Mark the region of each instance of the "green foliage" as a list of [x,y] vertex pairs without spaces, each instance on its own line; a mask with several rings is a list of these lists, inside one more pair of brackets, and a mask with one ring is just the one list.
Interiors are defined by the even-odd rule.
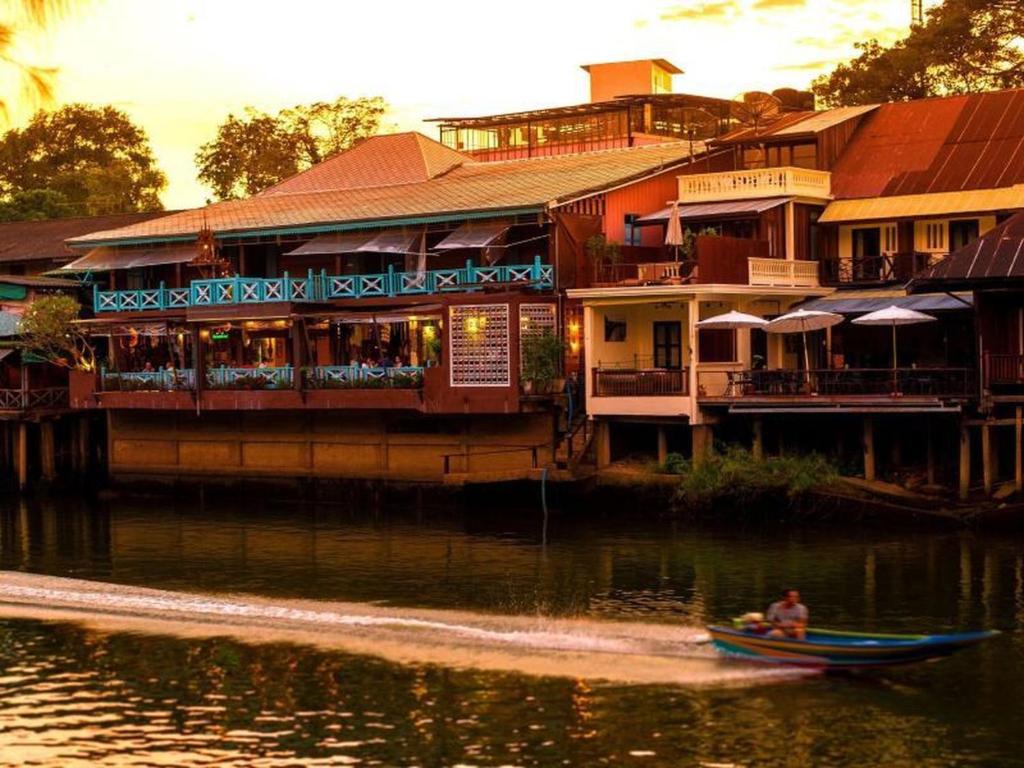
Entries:
[[80,306],[77,300],[70,296],[57,295],[40,298],[29,305],[21,319],[19,345],[22,350],[36,355],[62,367],[90,370],[95,370],[95,354],[86,336],[74,322],[78,317]]
[[58,218],[67,214],[69,207],[69,203],[64,195],[54,190],[46,189],[25,190],[13,193],[7,200],[0,201],[0,221],[33,221]]
[[146,133],[133,123],[125,113],[110,106],[94,107],[82,104],[71,104],[51,112],[39,111],[24,128],[9,130],[0,141],[0,195],[13,204],[18,194],[47,190],[62,198],[61,209],[64,215],[94,215],[116,212],[162,210],[159,194],[166,187],[166,177],[157,167]]
[[599,234],[591,237],[585,242],[585,250],[592,264],[597,265],[601,265],[606,264],[612,266],[618,264],[621,259],[621,245],[614,241],[608,241],[604,234]]
[[799,497],[816,488],[826,486],[838,476],[836,468],[820,455],[772,457],[756,462],[750,452],[740,447],[732,446],[721,452],[715,451],[698,464],[685,460],[680,467],[680,484],[676,492],[676,500],[690,507],[705,507],[719,501],[741,503],[771,496],[793,499]]
[[672,474],[679,475],[686,471],[688,467],[687,461],[683,455],[675,452],[669,452],[666,456],[664,463],[659,467],[659,471],[666,474]]
[[233,199],[255,194],[350,147],[358,141],[378,132],[388,104],[379,96],[350,99],[342,97],[333,102],[318,102],[282,110],[275,116],[248,107],[241,116],[229,115],[219,127],[216,138],[200,147],[195,157],[199,180],[211,188],[218,199]]
[[521,350],[522,362],[522,378],[543,386],[549,384],[557,377],[560,370],[564,351],[564,344],[560,338],[549,332],[538,335],[527,336],[523,341]]
[[679,248],[679,256],[681,260],[692,260],[696,255],[696,244],[698,236],[719,236],[719,231],[712,227],[706,227],[696,230],[686,227],[683,231],[683,241]]
[[945,0],[942,4],[928,10],[925,24],[914,27],[907,37],[887,47],[874,40],[858,43],[859,56],[817,79],[811,86],[815,94],[825,106],[858,105],[1024,86],[1024,8],[1019,0]]

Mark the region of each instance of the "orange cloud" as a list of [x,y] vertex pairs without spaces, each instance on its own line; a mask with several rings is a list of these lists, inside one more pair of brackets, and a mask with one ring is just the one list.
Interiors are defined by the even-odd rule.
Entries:
[[679,5],[669,8],[660,15],[660,19],[666,21],[720,19],[728,16],[739,10],[739,4],[734,0],[718,0],[720,1],[707,2],[688,5]]
[[752,6],[754,10],[765,10],[788,9],[804,7],[808,0],[756,0]]

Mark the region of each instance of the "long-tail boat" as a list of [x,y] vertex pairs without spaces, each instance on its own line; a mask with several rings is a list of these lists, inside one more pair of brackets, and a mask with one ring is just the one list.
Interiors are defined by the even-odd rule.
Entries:
[[804,639],[771,636],[766,633],[720,626],[708,626],[712,641],[717,650],[724,654],[755,661],[834,669],[876,667],[926,661],[941,658],[1001,634],[995,630],[936,635],[880,634],[812,629],[808,629]]

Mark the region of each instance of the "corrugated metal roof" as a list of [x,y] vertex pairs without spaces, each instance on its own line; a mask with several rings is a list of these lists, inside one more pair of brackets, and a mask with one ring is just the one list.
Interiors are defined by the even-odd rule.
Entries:
[[916,292],[951,285],[968,287],[1024,279],[1024,213],[1019,213],[991,230],[982,237],[953,253],[918,276],[911,282],[911,289]]
[[838,200],[829,203],[819,220],[820,223],[840,223],[862,221],[884,221],[896,219],[1005,211],[1024,209],[1024,184],[1012,187],[886,197]]
[[879,104],[835,108],[815,113],[796,123],[784,126],[773,131],[773,135],[778,136],[797,135],[821,132],[848,120],[855,118],[877,109]]
[[88,217],[76,217],[35,221],[21,221],[0,223],[0,262],[5,263],[47,260],[68,260],[78,255],[66,247],[65,240],[92,232],[129,225],[168,215],[174,212],[158,211],[142,213],[138,212]]
[[855,133],[832,170],[832,194],[836,199],[925,194],[1006,187],[1024,183],[1024,90],[1006,90],[994,92],[884,104],[873,111]]
[[[258,196],[243,200],[225,201],[132,226],[94,233],[70,240],[71,245],[84,246],[95,243],[154,241],[192,237],[206,224],[218,235],[329,225],[385,225],[391,220],[433,216],[451,218],[516,210],[536,211],[681,166],[689,157],[688,142],[670,143],[537,158],[492,162],[468,162],[434,178],[416,183],[379,187]],[[703,152],[703,144],[695,141],[694,152]]]
[[340,153],[259,193],[261,197],[317,191],[379,187],[420,182],[436,177],[472,159],[415,131],[370,137],[346,151]]
[[[792,199],[791,197],[775,197],[734,201],[682,204],[678,205],[680,220],[688,220],[722,218],[732,218],[746,216],[754,216],[785,203]],[[672,208],[670,206],[656,212],[640,218],[638,223],[661,223],[667,221],[671,213]]]
[[957,293],[952,295],[948,293],[925,293],[917,295],[908,295],[904,289],[888,289],[842,290],[825,297],[814,299],[801,305],[800,308],[807,310],[827,311],[843,314],[858,314],[871,312],[891,306],[919,311],[967,310],[972,307],[973,300],[970,292]]

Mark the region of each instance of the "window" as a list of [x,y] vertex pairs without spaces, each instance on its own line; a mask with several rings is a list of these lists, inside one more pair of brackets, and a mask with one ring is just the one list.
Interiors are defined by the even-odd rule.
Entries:
[[949,251],[953,252],[965,246],[979,237],[979,222],[976,218],[967,220],[958,220],[949,222]]
[[658,321],[653,323],[654,363],[655,368],[679,370],[682,366],[681,321]]
[[898,252],[898,243],[897,228],[895,224],[885,225],[882,229],[882,253],[891,254]]
[[627,325],[626,321],[605,316],[604,321],[604,338],[605,342],[624,342],[626,338]]
[[641,228],[635,223],[639,220],[639,215],[634,213],[625,214],[624,223],[624,244],[628,246],[637,246],[641,245]]
[[719,329],[699,329],[698,334],[699,358],[701,362],[721,363],[728,362],[734,362],[736,358],[736,334],[735,330]]

